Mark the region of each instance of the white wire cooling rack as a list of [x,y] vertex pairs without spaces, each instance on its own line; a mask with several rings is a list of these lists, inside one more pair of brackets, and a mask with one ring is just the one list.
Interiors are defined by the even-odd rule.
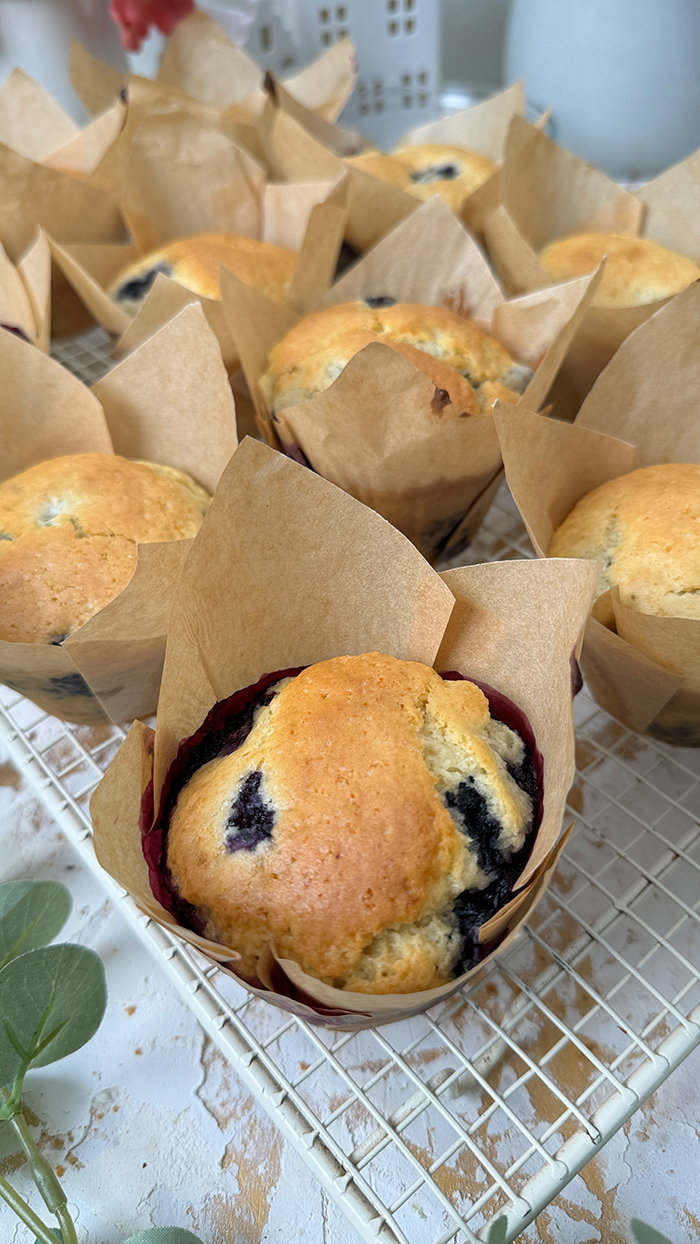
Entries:
[[[249,994],[143,915],[94,860],[88,798],[124,737],[119,727],[69,727],[3,687],[0,696],[0,741],[116,904],[168,974],[202,1025],[364,1240],[390,1244],[446,1244],[483,1239],[496,1216],[507,1218],[509,1242],[526,1227],[700,1041],[700,753],[670,748],[622,729],[583,693],[577,698],[578,772],[569,802],[576,829],[548,892],[519,941],[468,988],[416,1019],[353,1035],[313,1029]],[[504,490],[489,514],[472,560],[527,556],[532,551],[511,500]],[[108,367],[105,335],[96,331],[55,349],[56,357],[92,382]]]

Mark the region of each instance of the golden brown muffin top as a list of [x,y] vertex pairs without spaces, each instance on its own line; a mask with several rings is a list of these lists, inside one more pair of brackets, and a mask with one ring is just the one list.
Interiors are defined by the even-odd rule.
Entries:
[[497,166],[489,158],[458,146],[443,144],[415,144],[396,148],[392,154],[407,171],[409,179],[408,191],[423,201],[438,192],[457,213],[466,199],[496,171]]
[[640,612],[662,616],[700,618],[700,464],[669,463],[642,468],[603,484],[582,498],[554,534],[548,555],[597,559],[604,563],[597,595],[617,585],[623,605]]
[[345,163],[370,174],[403,190],[407,190],[410,182],[405,166],[392,156],[378,151],[370,151],[359,155],[346,158]]
[[442,144],[417,144],[397,147],[390,155],[379,152],[370,152],[349,158],[346,162],[400,188],[423,201],[439,193],[456,213],[460,211],[466,198],[471,194],[496,171],[496,165],[488,158],[458,146]]
[[220,298],[219,271],[222,264],[246,284],[256,287],[276,301],[282,300],[290,284],[297,259],[296,252],[253,238],[224,233],[210,233],[175,241],[143,257],[123,271],[110,289],[111,296],[127,311],[135,313],[160,272],[197,294],[215,300]]
[[588,274],[597,268],[603,257],[607,256],[604,271],[591,305],[599,307],[622,308],[648,304],[673,296],[700,277],[700,268],[690,259],[664,247],[650,239],[634,236],[591,232],[573,235],[558,240],[545,247],[540,256],[541,261],[553,281],[568,280]]
[[[268,369],[259,384],[268,408],[275,412],[307,400],[329,387],[355,353],[375,340],[403,353],[441,389],[447,391],[456,410],[471,413],[490,410],[496,395],[514,402],[533,372],[518,365],[500,343],[482,331],[475,322],[442,307],[394,302],[390,299],[377,298],[368,302],[357,301],[334,306],[306,316],[271,350]],[[489,388],[479,389],[487,382],[501,387],[494,395]]]
[[[449,978],[457,947],[448,948],[453,900],[463,890],[488,884],[467,834],[459,831],[441,796],[465,772],[470,772],[502,826],[503,849],[519,849],[532,813],[531,803],[508,774],[503,757],[522,745],[518,736],[490,718],[487,697],[470,681],[443,681],[432,668],[375,652],[336,658],[313,665],[285,684],[270,705],[258,709],[251,733],[237,751],[204,764],[179,793],[168,831],[168,862],[180,894],[207,915],[210,933],[242,955],[241,971],[253,976],[261,949],[274,937],[280,956],[294,959],[309,973],[334,984],[364,992],[403,992],[431,987]],[[258,827],[267,819],[266,838],[243,850],[236,836],[243,791],[257,799]],[[396,957],[380,940],[388,934],[409,941],[409,954]],[[443,938],[438,953],[414,935],[428,926]]]
[[117,455],[90,453],[65,456],[41,462],[0,484],[0,639],[27,642],[60,642],[117,595],[129,581],[135,569],[138,543],[190,538],[196,534],[208,505],[209,495],[187,475],[168,466],[127,460]]

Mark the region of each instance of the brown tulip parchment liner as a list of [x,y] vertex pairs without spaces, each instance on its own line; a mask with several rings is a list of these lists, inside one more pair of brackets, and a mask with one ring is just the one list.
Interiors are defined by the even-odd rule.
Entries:
[[[501,455],[491,414],[476,414],[458,419],[445,418],[444,395],[409,361],[386,345],[372,343],[353,357],[329,390],[270,419],[260,393],[259,380],[265,370],[270,349],[300,317],[224,272],[222,276],[222,307],[257,409],[260,430],[268,444],[300,447],[313,469],[380,513],[402,531],[429,559],[452,558],[471,541],[501,480]],[[521,401],[534,410],[541,407],[598,279],[587,277],[506,303],[479,248],[441,198],[436,197],[423,204],[330,289],[320,303],[322,307],[366,297],[390,296],[400,301],[446,306],[473,317],[509,349],[517,361],[537,369]]]
[[[0,209],[0,242],[11,261],[21,267],[24,255],[34,247],[39,229],[43,227],[63,243],[116,243],[126,238],[125,228],[115,196],[105,186],[90,181],[90,174],[117,138],[124,120],[124,104],[114,100],[106,114],[81,130],[50,96],[24,72],[16,68],[0,88],[0,165],[3,193]],[[16,317],[30,339],[45,349],[49,334],[48,297],[42,290],[38,306],[33,307],[28,332],[25,318]],[[56,326],[59,332],[81,326],[72,322],[71,292],[56,273]],[[0,271],[1,285],[8,284],[7,274]]]
[[[238,107],[252,117],[263,108],[265,100],[262,85],[264,70],[226,35],[214,20],[203,12],[196,12],[179,24],[167,43],[155,81],[158,86],[173,89],[203,104],[223,110]],[[357,72],[354,48],[349,38],[343,38],[301,71],[285,79],[285,86],[298,101],[330,122],[335,121],[352,93]],[[72,67],[74,85],[90,112],[97,113],[107,107],[115,92],[115,78],[108,94],[100,93],[103,67],[80,48]]]
[[[63,244],[117,244],[127,237],[117,198],[108,186],[92,180],[92,172],[118,138],[124,119],[124,105],[116,100],[105,114],[81,130],[38,84],[17,68],[0,88],[0,164],[3,192],[0,208],[0,242],[11,261],[21,268],[25,255],[34,248],[39,230],[43,228]],[[83,328],[90,321],[58,268],[53,271],[53,335],[57,336]],[[28,330],[20,316],[19,321],[31,341],[46,349],[51,330],[48,294],[43,292],[45,278],[42,272],[40,297],[33,311],[35,331]],[[0,284],[7,285],[6,273],[0,273]],[[42,269],[48,263],[42,255]]]
[[[700,419],[697,412],[700,389],[700,281],[684,290],[627,338],[592,389],[574,424],[564,424],[523,410],[516,419],[500,402],[494,415],[509,484],[539,556],[546,556],[554,530],[583,496],[598,485],[639,467],[668,462],[700,462]],[[604,709],[635,731],[648,731],[665,741],[687,746],[700,746],[700,620],[654,616],[623,607],[616,588],[597,599],[586,627],[582,664],[595,697]]]
[[44,89],[21,69],[15,68],[0,88],[0,142],[30,160],[88,179],[118,136],[124,120],[125,104],[116,98],[99,117],[81,129]]
[[[0,332],[0,364],[3,380],[0,396],[0,478],[8,478],[43,460],[73,453],[104,452],[165,464],[186,472],[211,493],[236,446],[235,409],[216,340],[197,305],[189,307],[91,390],[46,355],[8,332]],[[165,648],[165,635],[174,585],[191,541],[140,544],[134,577],[119,595],[72,634],[62,645],[0,641],[0,679],[54,716],[86,723],[108,716],[116,723],[155,711]]]
[[[302,107],[268,75],[268,86],[271,90],[270,102],[258,122],[258,136],[268,166],[278,181],[337,180],[344,170],[348,173],[350,198],[346,238],[359,253],[364,253],[419,207],[420,201],[409,193],[351,165],[343,164],[342,157],[353,155],[371,145],[357,133],[321,123],[317,116]],[[447,118],[413,130],[404,137],[403,143],[446,143],[464,147],[484,155],[498,165],[502,161],[505,141],[511,119],[525,109],[524,85],[518,82],[492,98]],[[498,172],[466,199],[462,214],[463,222],[479,237],[486,220],[498,207]]]
[[[560,830],[566,794],[573,776],[573,740],[570,661],[589,607],[596,570],[584,561],[519,561],[472,566],[437,574],[406,539],[379,516],[316,475],[258,442],[246,439],[228,464],[204,523],[190,550],[173,601],[156,732],[137,721],[91,801],[95,848],[100,862],[133,896],[146,913],[180,935],[235,976],[236,953],[184,928],[153,898],[139,828],[142,795],[151,781],[156,809],[163,781],[181,742],[195,732],[215,703],[276,670],[304,666],[338,655],[377,650],[483,680],[513,700],[528,718],[544,761],[542,822],[513,900],[481,928],[481,944],[512,935],[545,888],[561,847]],[[277,961],[271,945],[258,979],[243,984],[282,1007],[317,1024],[356,1029],[417,1013],[457,990],[469,974],[441,988],[410,995],[371,997],[333,989],[304,974],[295,963]]]
[[[107,116],[126,101],[126,111],[119,134],[89,174],[90,181],[121,200],[127,161],[133,139],[150,109],[160,100],[208,123],[212,128],[221,127],[256,159],[261,158],[254,122],[265,106],[266,95],[262,88],[264,71],[226,36],[214,21],[201,11],[182,22],[167,43],[156,80],[119,73],[74,43],[71,60],[71,77],[75,90],[96,120],[84,133],[107,125]],[[353,89],[356,71],[353,45],[346,39],[339,42],[285,84],[302,104],[328,122],[335,120]],[[75,159],[75,153],[63,148],[50,159]]]
[[[524,83],[519,81],[490,98],[452,115],[416,128],[405,135],[400,145],[438,144],[455,145],[485,156],[498,166],[496,171],[464,201],[461,213],[462,221],[476,237],[482,240],[485,222],[499,206],[499,190],[500,168],[504,159],[506,141],[512,119],[523,115],[526,101]],[[547,123],[548,112],[536,123],[536,127]]]
[[[314,270],[323,273],[317,297],[332,277],[345,226],[344,187],[327,182],[283,187],[268,185],[264,168],[240,141],[237,123],[208,107],[161,96],[150,81],[131,82],[127,119],[120,141],[126,144],[126,165],[121,188],[123,213],[133,241],[125,246],[62,246],[52,239],[52,257],[93,317],[109,332],[121,338],[114,351],[118,357],[130,352],[185,305],[198,301],[219,341],[226,366],[232,374],[240,366],[218,300],[201,297],[160,273],[136,318],[132,318],[106,291],[122,270],[139,257],[174,240],[206,232],[228,232],[262,239],[300,251],[298,269],[288,296],[294,306],[297,287],[307,283],[308,256],[311,245]],[[278,190],[289,191],[281,201]]]
[[[94,182],[119,195],[125,155],[131,140],[150,105],[158,98],[170,99],[199,114],[239,123],[238,134],[254,135],[252,123],[265,107],[266,97],[263,87],[264,71],[227,37],[213,19],[199,11],[180,23],[167,44],[155,80],[122,73],[92,56],[77,43],[73,43],[70,69],[72,83],[88,112],[104,127],[106,117],[127,98],[128,110],[124,139],[99,169],[96,165],[91,172]],[[352,42],[344,38],[299,73],[286,80],[285,87],[300,104],[329,123],[336,120],[353,89],[357,69]]]
[[68,173],[31,160],[0,143],[0,176],[3,192],[0,202],[0,241],[13,262],[17,262],[35,239],[38,227],[42,227],[62,244],[123,242],[127,232],[116,202],[108,193]]
[[[266,105],[261,70],[202,12],[182,23],[168,45],[157,81],[119,74],[74,44],[72,66],[74,85],[96,119],[81,131],[37,83],[17,69],[0,89],[0,167],[4,194],[0,209],[0,243],[15,264],[33,243],[39,226],[53,238],[54,283],[52,336],[61,336],[87,327],[93,318],[119,336],[132,324],[102,288],[146,246],[165,240],[210,228],[245,232],[299,250],[312,207],[326,199],[334,183],[289,186],[259,185],[265,177],[253,120]],[[345,39],[287,83],[298,99],[329,122],[335,119],[353,87],[355,71],[353,47]],[[139,232],[134,252],[127,244],[126,220],[131,227],[143,206],[137,168],[128,173],[137,135],[143,157],[160,176],[162,195],[155,222],[157,236],[152,244]],[[127,344],[130,350],[170,317],[151,305],[148,318]],[[228,345],[219,304],[202,300],[208,319],[220,337],[224,354]],[[170,316],[184,304],[165,298]],[[161,117],[148,134],[142,126]],[[162,122],[163,111],[171,114],[169,127]],[[218,191],[219,199],[212,213],[211,201]],[[186,194],[181,182],[188,172]]]
[[40,230],[33,242],[15,265],[0,243],[0,326],[48,353],[50,339],[51,305],[51,256],[48,240]]
[[[552,281],[537,256],[547,244],[568,234],[592,231],[646,236],[699,262],[700,256],[700,150],[631,194],[598,170],[562,148],[518,116],[511,123],[499,185],[500,206],[484,227],[489,253],[507,289],[515,294],[545,287]],[[666,300],[631,308],[589,308],[571,348],[557,386],[556,407],[572,419],[595,380],[625,338],[663,305]]]

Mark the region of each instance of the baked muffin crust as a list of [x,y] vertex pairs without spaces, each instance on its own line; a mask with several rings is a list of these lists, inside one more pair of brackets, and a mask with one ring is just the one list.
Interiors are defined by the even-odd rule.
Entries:
[[401,303],[383,296],[330,307],[304,317],[271,351],[268,369],[259,384],[268,408],[274,413],[308,400],[331,385],[355,353],[375,340],[404,354],[440,388],[449,393],[452,404],[465,413],[488,412],[497,397],[515,402],[533,374],[530,368],[517,364],[501,344],[481,330],[476,323],[443,307]]
[[135,569],[138,543],[190,538],[196,534],[208,505],[209,495],[187,475],[168,466],[128,460],[117,455],[94,453],[70,455],[42,462],[0,484],[0,639],[21,642],[60,643],[117,595],[129,581]]
[[458,146],[442,144],[418,144],[397,147],[390,156],[379,152],[370,152],[347,159],[348,163],[400,188],[423,201],[439,193],[455,212],[459,213],[466,199],[496,171],[496,165],[486,157]]
[[406,169],[394,156],[378,151],[369,151],[356,156],[347,157],[345,163],[360,170],[368,173],[403,190],[408,190],[409,180]]
[[603,484],[582,498],[554,534],[548,555],[597,559],[603,562],[597,596],[613,586],[618,586],[622,603],[630,609],[659,616],[700,618],[700,464],[668,463],[642,468]]
[[202,763],[179,790],[168,824],[167,861],[177,893],[201,913],[207,933],[242,953],[241,972],[252,979],[262,948],[274,937],[280,956],[295,959],[308,973],[340,988],[369,993],[410,992],[442,984],[460,969],[465,948],[456,905],[462,896],[485,892],[522,849],[533,824],[533,798],[515,780],[526,753],[521,736],[490,717],[487,698],[469,681],[444,681],[429,667],[376,653],[323,661],[268,690],[256,706],[250,732],[239,746]]
[[442,144],[416,144],[396,148],[392,154],[406,170],[409,178],[409,192],[424,201],[436,193],[440,194],[455,212],[459,212],[465,200],[496,171],[496,165],[487,157],[457,146]]
[[582,233],[563,238],[548,245],[540,254],[541,261],[553,281],[562,281],[586,275],[597,268],[603,257],[607,256],[604,272],[591,305],[599,307],[617,308],[643,305],[665,299],[678,293],[700,277],[700,268],[690,259],[662,246],[651,239],[626,235],[598,233]]
[[281,301],[291,281],[297,258],[296,252],[257,239],[225,233],[210,233],[175,241],[143,257],[124,271],[110,289],[111,295],[127,313],[135,315],[159,274],[164,274],[198,295],[216,300],[220,298],[219,271],[222,264],[245,283],[256,287],[276,301]]

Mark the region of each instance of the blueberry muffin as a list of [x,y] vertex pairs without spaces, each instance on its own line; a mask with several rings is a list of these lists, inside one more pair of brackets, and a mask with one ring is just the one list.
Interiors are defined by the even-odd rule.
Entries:
[[700,277],[700,268],[690,259],[664,247],[650,239],[635,236],[600,233],[584,233],[562,238],[548,245],[540,254],[541,261],[552,280],[558,282],[584,276],[597,268],[603,257],[607,256],[602,278],[591,304],[595,307],[616,308],[640,306],[671,297]]
[[439,144],[417,144],[397,147],[391,155],[372,152],[349,158],[348,163],[400,188],[423,202],[435,194],[440,194],[456,214],[460,212],[466,199],[496,171],[496,165],[488,158],[458,146]]
[[122,591],[134,574],[139,543],[165,541],[193,537],[199,530],[210,496],[187,475],[168,466],[132,461],[102,452],[66,456],[44,461],[0,484],[0,640],[59,644]]
[[382,296],[326,308],[305,317],[271,350],[268,369],[259,382],[263,398],[273,414],[312,398],[329,387],[340,374],[352,356],[371,342],[381,342],[407,357],[415,366],[429,376],[437,388],[447,393],[453,406],[465,413],[488,413],[497,398],[515,403],[533,374],[530,368],[517,364],[502,345],[479,328],[476,323],[442,307],[400,303],[389,297]]
[[377,653],[329,659],[286,677],[272,676],[243,708],[229,714],[220,704],[194,738],[194,747],[180,746],[180,770],[165,799],[167,834],[164,851],[172,891],[195,927],[240,953],[237,971],[252,981],[263,948],[273,939],[280,957],[295,960],[305,972],[335,987],[368,994],[408,993],[447,983],[478,960],[478,927],[506,901],[529,853],[539,813],[538,780],[534,750],[515,730],[491,716],[487,697],[476,684],[462,679],[444,680],[432,668]]
[[550,556],[596,559],[603,563],[597,591],[597,596],[614,586],[618,587],[622,604],[639,612],[669,617],[700,618],[700,464],[669,463],[642,468],[607,482],[583,497],[555,532],[549,551]]
[[222,233],[212,233],[175,241],[143,257],[120,274],[110,290],[111,296],[130,315],[136,314],[160,272],[198,295],[216,300],[220,298],[219,271],[222,264],[245,283],[257,287],[275,301],[282,301],[292,279],[297,257],[295,252],[252,238]]
[[440,144],[417,144],[396,148],[393,153],[394,157],[405,169],[409,178],[408,191],[423,201],[437,193],[441,195],[455,212],[460,211],[466,199],[496,171],[497,166],[487,157],[457,146]]

